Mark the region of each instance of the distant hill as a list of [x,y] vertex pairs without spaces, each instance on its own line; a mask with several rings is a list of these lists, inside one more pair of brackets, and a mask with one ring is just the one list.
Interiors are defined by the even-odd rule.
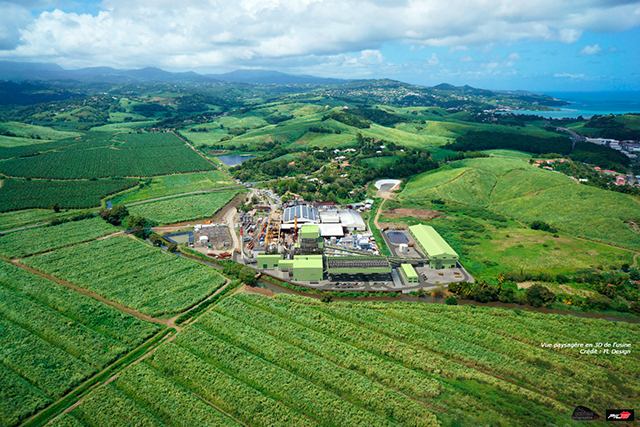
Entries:
[[181,83],[213,82],[218,81],[210,77],[203,76],[193,72],[174,73],[151,67],[135,70],[119,70],[109,67],[93,67],[74,70],[66,70],[55,64],[10,62],[6,61],[0,61],[0,80],[13,81],[34,81],[72,80],[95,83],[123,83],[139,81],[148,82],[156,81],[160,82]]
[[293,75],[271,70],[236,70],[228,73],[216,75],[207,75],[210,77],[229,82],[251,83],[258,84],[275,84],[279,85],[296,84],[338,84],[347,82],[347,80],[317,77],[309,75]]
[[74,70],[66,70],[55,64],[0,61],[0,80],[11,81],[34,81],[71,80],[95,83],[161,82],[180,83],[235,82],[242,83],[283,85],[294,84],[337,84],[346,82],[346,80],[324,78],[307,75],[293,75],[271,70],[238,70],[223,74],[215,74],[203,75],[193,72],[170,72],[154,67],[132,70],[120,70],[109,67],[93,67]]

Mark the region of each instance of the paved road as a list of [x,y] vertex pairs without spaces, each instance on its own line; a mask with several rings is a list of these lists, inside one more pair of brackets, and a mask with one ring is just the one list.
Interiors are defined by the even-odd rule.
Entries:
[[573,151],[576,142],[581,141],[583,138],[575,132],[569,129],[561,127],[556,128],[561,131],[569,133],[571,137],[572,141],[572,147],[571,151]]

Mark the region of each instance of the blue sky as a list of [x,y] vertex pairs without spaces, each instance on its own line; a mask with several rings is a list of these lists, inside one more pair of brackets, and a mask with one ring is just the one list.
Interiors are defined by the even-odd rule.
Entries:
[[283,72],[343,78],[390,78],[423,85],[433,85],[444,82],[490,89],[518,89],[544,91],[640,90],[640,1],[620,0],[441,0],[220,0],[110,0],[92,1],[34,0],[0,0],[0,60],[50,62],[69,68],[104,66],[125,69],[153,66],[173,71],[224,72],[240,68],[276,69]]

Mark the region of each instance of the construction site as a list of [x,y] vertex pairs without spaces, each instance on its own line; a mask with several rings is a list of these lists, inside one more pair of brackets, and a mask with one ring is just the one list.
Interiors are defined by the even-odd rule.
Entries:
[[237,261],[252,266],[267,276],[305,286],[327,290],[390,291],[407,293],[422,288],[427,289],[462,280],[474,281],[460,264],[458,255],[432,227],[418,224],[405,229],[401,227],[381,230],[385,245],[390,250],[391,256],[382,255],[377,241],[363,219],[361,210],[339,209],[334,205],[295,204],[284,208],[241,213],[238,224],[242,249],[235,257]]

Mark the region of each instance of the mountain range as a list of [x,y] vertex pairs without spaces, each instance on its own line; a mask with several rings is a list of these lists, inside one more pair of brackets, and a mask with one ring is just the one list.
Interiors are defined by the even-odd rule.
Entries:
[[271,70],[237,70],[222,74],[208,74],[204,75],[193,72],[171,72],[153,67],[131,70],[120,70],[109,67],[93,67],[74,70],[66,70],[55,64],[0,61],[0,80],[11,81],[38,81],[71,80],[86,82],[115,83],[147,82],[190,83],[205,83],[228,82],[238,83],[286,85],[291,84],[336,84],[348,82],[347,80],[324,78],[307,75],[293,75]]

